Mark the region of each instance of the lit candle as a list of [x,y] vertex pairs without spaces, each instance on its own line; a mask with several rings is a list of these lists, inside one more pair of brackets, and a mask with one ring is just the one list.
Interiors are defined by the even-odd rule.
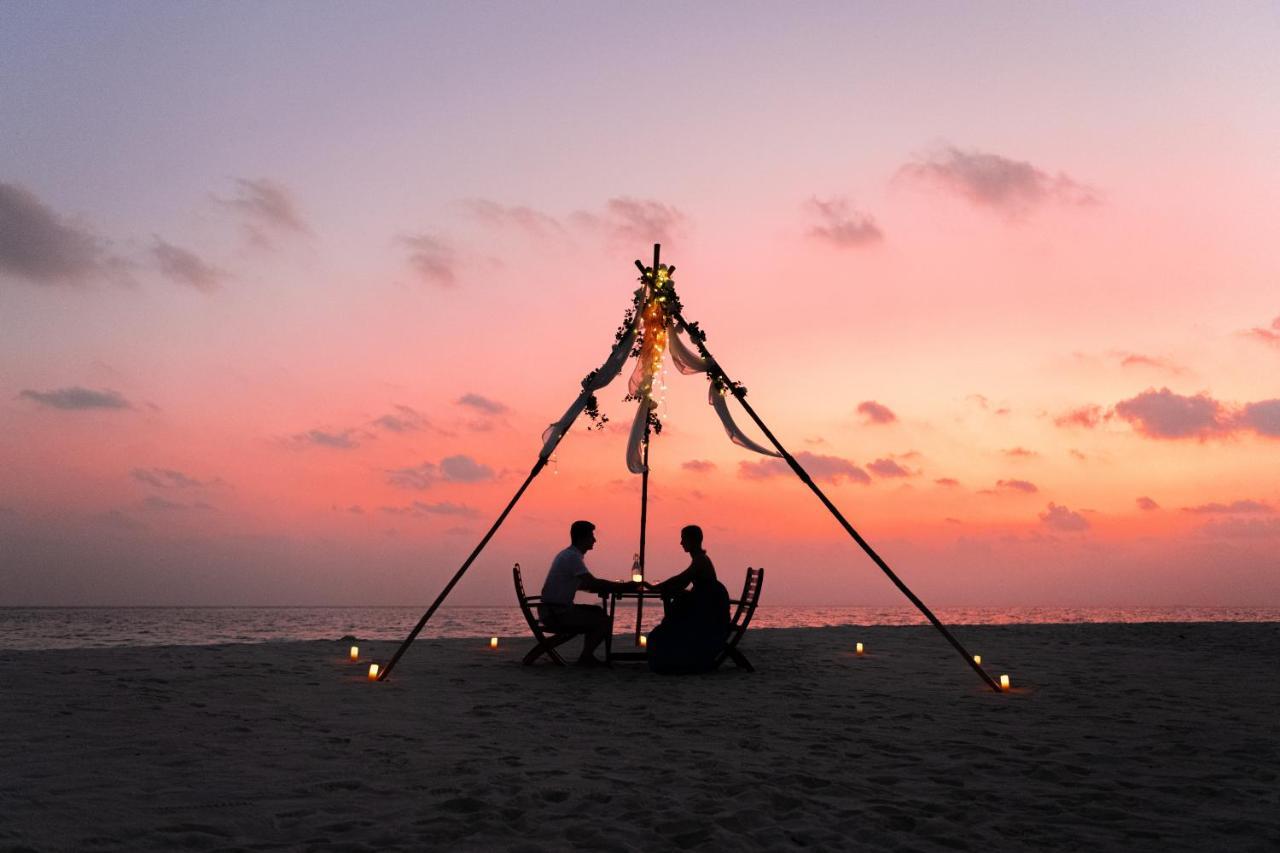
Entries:
[[641,573],[637,572],[633,572],[632,577],[632,581],[637,583],[642,581],[643,577]]
[[358,661],[359,657],[359,647],[355,645],[350,646],[350,661]]
[[379,665],[375,663],[371,663],[369,668],[368,677],[370,681],[376,681],[379,673]]
[[489,646],[491,649],[495,649],[498,647],[499,637],[491,637],[489,642]]
[[974,654],[973,659],[975,664],[981,665],[982,661],[982,658],[980,654]]
[[639,645],[642,647],[647,647],[647,635],[641,634],[639,637]]
[[1006,691],[1010,690],[1011,684],[1010,680],[1010,676],[1006,674],[1002,674],[1000,677],[1000,686],[1002,691]]
[[862,642],[857,642],[855,649],[857,656],[863,656],[864,652],[864,646]]

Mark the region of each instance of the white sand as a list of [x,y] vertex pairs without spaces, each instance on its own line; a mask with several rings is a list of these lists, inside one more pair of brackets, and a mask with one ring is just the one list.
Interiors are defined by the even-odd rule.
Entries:
[[[759,669],[753,676],[729,667],[710,677],[662,678],[633,665],[597,670],[517,665],[529,640],[509,637],[495,653],[481,640],[419,641],[404,658],[392,682],[369,684],[338,642],[80,651],[0,652],[0,849],[163,850],[187,849],[466,850],[863,849],[1280,850],[1280,624],[1164,625],[964,627],[957,633],[998,672],[1013,674],[1014,694],[991,694],[932,628],[892,628],[752,631],[742,647]],[[385,660],[394,643],[361,643],[368,657]],[[850,651],[859,638],[870,650],[861,660]]]

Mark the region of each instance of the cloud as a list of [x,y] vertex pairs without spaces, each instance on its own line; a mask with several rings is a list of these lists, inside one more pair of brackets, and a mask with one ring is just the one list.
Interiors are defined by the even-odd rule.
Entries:
[[1025,493],[1033,493],[1038,492],[1038,487],[1034,484],[1028,481],[1019,479],[1001,479],[996,482],[997,488],[1012,491],[1017,491]]
[[1012,458],[1034,458],[1040,455],[1038,452],[1027,449],[1020,446],[1002,449],[1001,453],[1006,456]]
[[810,236],[830,243],[841,248],[857,248],[875,244],[883,241],[883,233],[872,217],[853,208],[848,200],[841,198],[833,198],[825,202],[815,197],[807,201],[806,208],[819,222],[808,230]]
[[443,288],[453,288],[457,282],[458,259],[456,251],[446,242],[436,237],[424,234],[413,236],[402,236],[398,241],[409,249],[408,262],[411,268],[424,283]]
[[440,482],[473,483],[494,479],[495,475],[492,469],[464,455],[456,455],[442,459],[440,463],[424,462],[419,465],[387,471],[389,484],[403,488],[425,490]]
[[1226,504],[1215,502],[1189,507],[1182,508],[1183,512],[1198,514],[1271,514],[1276,511],[1267,503],[1250,499],[1242,499]]
[[957,196],[976,206],[994,210],[1012,218],[1019,218],[1047,204],[1071,206],[1088,206],[1097,204],[1099,200],[1095,191],[1062,173],[1051,175],[1028,162],[1015,160],[995,154],[948,147],[927,157],[919,157],[899,168],[898,176]]
[[359,434],[356,429],[348,429],[337,431],[312,429],[302,433],[295,434],[291,440],[295,446],[304,447],[310,445],[343,450],[359,448],[360,444],[358,440]]
[[667,243],[684,228],[686,217],[677,209],[657,201],[619,197],[608,199],[602,215],[579,210],[570,215],[570,219],[576,224],[590,230],[604,231],[612,241],[628,245],[660,243]]
[[263,248],[274,248],[273,236],[306,235],[312,233],[299,213],[289,189],[278,183],[264,178],[254,179],[236,179],[236,195],[231,199],[214,198],[218,203],[238,213],[242,218],[246,234],[251,242]]
[[445,516],[471,518],[479,516],[479,511],[472,507],[466,505],[449,502],[428,503],[416,500],[404,507],[396,507],[386,506],[380,507],[380,511],[388,514],[418,516]]
[[133,405],[117,392],[109,389],[93,390],[77,386],[46,391],[24,389],[19,393],[19,397],[29,399],[43,406],[62,410],[115,409],[132,409]]
[[1051,502],[1045,511],[1038,516],[1042,523],[1055,530],[1067,532],[1078,532],[1088,529],[1090,525],[1087,519],[1081,513],[1071,511],[1067,507],[1057,505]]
[[1144,511],[1154,511],[1159,509],[1158,503],[1149,497],[1143,496],[1136,499],[1137,506]]
[[705,460],[700,460],[694,459],[682,463],[682,469],[699,473],[707,473],[716,470],[717,466],[712,462]]
[[151,251],[159,266],[161,273],[171,280],[207,292],[217,291],[228,276],[224,271],[208,263],[192,252],[168,243],[158,236],[154,236],[154,244]]
[[165,511],[210,510],[214,508],[202,501],[190,503],[184,503],[153,495],[144,499],[141,504],[141,508],[152,511]]
[[457,404],[469,407],[488,415],[498,415],[508,411],[507,407],[501,403],[473,393],[467,393],[457,400]]
[[554,217],[526,206],[507,206],[490,200],[474,198],[461,201],[464,209],[483,224],[498,229],[510,228],[522,231],[532,237],[541,238],[552,236],[562,236],[565,232],[564,226]]
[[25,188],[0,181],[0,272],[18,277],[39,286],[82,285],[96,278],[110,274],[117,260],[107,258],[98,240],[87,231],[66,221]]
[[1251,539],[1280,538],[1280,518],[1249,518],[1229,517],[1211,521],[1202,526],[1199,531],[1202,535],[1217,538]]
[[[806,451],[796,453],[794,458],[811,476],[836,482],[843,480],[864,484],[872,482],[870,476],[861,468],[852,462],[838,457],[814,454]],[[739,476],[748,479],[763,479],[787,475],[792,473],[788,465],[780,459],[766,459],[756,462],[739,462]]]
[[1061,427],[1070,427],[1095,428],[1104,420],[1104,412],[1100,406],[1090,404],[1070,410],[1054,418],[1054,425]]
[[1185,368],[1167,359],[1134,353],[1121,352],[1114,355],[1120,359],[1120,366],[1127,368],[1139,367],[1157,369],[1180,375],[1188,372]]
[[134,468],[130,474],[138,481],[150,486],[165,489],[189,489],[221,484],[221,480],[202,481],[187,475],[182,472],[172,469],[154,467],[152,468]]
[[898,418],[888,407],[875,401],[868,400],[860,403],[855,411],[864,416],[866,424],[885,424],[895,422]]
[[381,416],[372,422],[376,426],[391,432],[400,433],[416,431],[429,426],[425,417],[414,409],[408,406],[397,404],[393,406],[395,412]]
[[1159,390],[1149,389],[1130,399],[1119,402],[1114,408],[1116,414],[1130,423],[1142,434],[1151,438],[1172,439],[1195,437],[1203,439],[1211,435],[1224,432],[1228,428],[1227,415],[1222,404],[1203,393],[1193,396],[1178,395],[1166,387]]
[[1242,333],[1246,336],[1273,346],[1280,347],[1280,316],[1278,316],[1271,323],[1269,328],[1255,327]]
[[1236,419],[1236,424],[1241,427],[1250,429],[1262,435],[1270,437],[1280,437],[1280,399],[1273,399],[1246,404]]
[[956,478],[945,477],[943,478],[934,479],[934,483],[940,486],[947,487],[955,487],[959,486],[959,482]]
[[884,458],[880,458],[870,463],[866,466],[870,471],[878,476],[888,478],[909,477],[914,474],[892,459]]
[[456,455],[442,459],[440,467],[445,479],[451,482],[471,483],[494,479],[494,473],[491,468],[474,460],[466,455]]

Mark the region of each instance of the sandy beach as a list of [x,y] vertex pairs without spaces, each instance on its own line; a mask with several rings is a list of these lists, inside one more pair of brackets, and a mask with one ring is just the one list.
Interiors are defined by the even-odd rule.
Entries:
[[[529,640],[505,637],[496,652],[483,640],[427,640],[410,649],[391,681],[371,685],[342,642],[1,652],[0,849],[628,850],[698,849],[1061,850],[1274,850],[1280,847],[1280,714],[1280,624],[962,626],[957,633],[998,673],[1013,675],[1012,694],[991,694],[930,627],[752,630],[742,646],[759,671],[750,675],[730,667],[707,677],[661,678],[634,664],[594,670],[518,665]],[[361,643],[366,660],[386,660],[394,643]],[[868,649],[861,660],[851,650],[859,639]]]

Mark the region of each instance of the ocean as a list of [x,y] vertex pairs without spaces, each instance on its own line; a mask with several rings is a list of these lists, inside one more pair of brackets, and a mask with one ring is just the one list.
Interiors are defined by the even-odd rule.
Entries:
[[[395,606],[363,607],[0,607],[0,649],[16,650],[174,645],[196,645],[307,640],[335,640],[349,635],[361,640],[403,640],[426,608]],[[1025,624],[1183,622],[1280,622],[1280,608],[1187,607],[1080,608],[1076,607],[937,608],[934,612],[947,625],[1002,625]],[[753,628],[828,627],[846,625],[925,625],[925,618],[912,607],[886,607],[760,605],[752,624]],[[442,606],[420,636],[429,638],[528,637],[528,628],[518,607],[512,606]],[[635,624],[634,612],[618,611],[619,634]],[[645,629],[659,621],[661,608],[646,608]]]

